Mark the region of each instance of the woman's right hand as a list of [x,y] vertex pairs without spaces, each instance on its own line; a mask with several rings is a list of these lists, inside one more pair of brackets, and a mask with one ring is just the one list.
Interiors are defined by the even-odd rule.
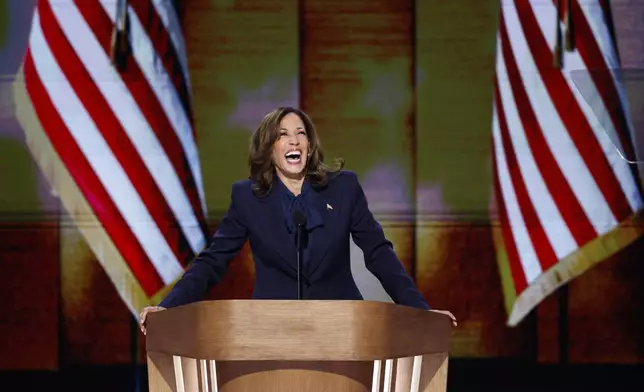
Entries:
[[147,314],[159,311],[165,310],[165,308],[160,306],[149,306],[144,308],[142,312],[140,313],[140,317],[139,322],[141,330],[145,336],[146,330],[145,326]]

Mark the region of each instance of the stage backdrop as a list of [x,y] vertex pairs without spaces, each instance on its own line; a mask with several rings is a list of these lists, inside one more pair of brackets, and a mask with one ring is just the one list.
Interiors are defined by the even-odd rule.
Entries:
[[[451,310],[460,322],[452,337],[451,354],[458,357],[521,358],[557,363],[563,357],[574,363],[631,363],[643,361],[644,300],[644,241],[635,236],[629,243],[545,299],[514,326],[508,326],[513,305],[494,232],[502,222],[496,197],[493,146],[495,91],[500,23],[520,14],[511,1],[485,0],[442,1],[438,0],[193,0],[173,3],[180,29],[164,39],[183,43],[187,63],[177,65],[187,83],[174,85],[188,92],[190,124],[198,158],[205,219],[212,234],[229,204],[231,184],[248,176],[247,153],[250,136],[265,113],[281,105],[298,106],[310,114],[320,134],[327,158],[344,157],[347,169],[358,173],[372,210],[385,229],[403,263],[433,307]],[[27,48],[35,52],[32,28],[37,0],[11,0],[0,3],[0,275],[6,278],[0,288],[0,369],[51,369],[80,364],[123,364],[130,361],[132,310],[123,299],[129,294],[138,305],[147,297],[118,290],[104,265],[113,261],[92,248],[82,225],[64,205],[68,189],[55,189],[62,183],[42,161],[42,153],[32,134],[24,91]],[[611,10],[622,67],[643,68],[644,6],[635,0],[615,2]],[[112,1],[81,0],[61,6],[52,1],[40,6],[38,16],[51,48],[54,44],[46,26],[68,12],[96,19],[103,45],[109,47]],[[211,298],[249,298],[255,273],[247,246],[231,264],[224,281],[207,296]],[[359,288],[367,299],[390,300],[375,278],[366,270],[360,249],[352,245],[352,269]],[[542,32],[550,42],[557,32],[554,5],[533,0],[536,16],[551,15],[552,31]],[[500,17],[501,6],[510,7],[508,16]],[[133,7],[143,7],[148,1],[131,1]],[[64,46],[68,40],[61,34],[57,42]],[[584,28],[575,23],[576,30],[583,38]],[[549,6],[544,12],[537,3]]]

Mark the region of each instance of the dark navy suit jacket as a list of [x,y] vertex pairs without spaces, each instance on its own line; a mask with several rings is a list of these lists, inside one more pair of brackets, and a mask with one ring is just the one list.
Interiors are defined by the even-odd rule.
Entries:
[[[393,249],[391,242],[386,239],[382,229],[370,211],[362,188],[355,174],[349,171],[342,171],[332,177],[323,189],[310,189],[307,198],[311,208],[315,209],[322,221],[311,233],[311,240],[306,259],[302,264],[303,299],[338,300],[358,300],[362,298],[352,276],[350,264],[350,233],[364,254],[366,267],[376,276],[395,303],[417,308],[430,309],[428,305],[404,269]],[[253,299],[297,299],[296,246],[285,223],[281,194],[274,187],[267,196],[261,198],[254,195],[251,180],[244,180],[233,184],[229,209],[222,219],[210,245],[201,252],[169,294],[159,305],[167,308],[201,300],[209,287],[220,282],[230,261],[249,239],[255,264],[256,276]]]

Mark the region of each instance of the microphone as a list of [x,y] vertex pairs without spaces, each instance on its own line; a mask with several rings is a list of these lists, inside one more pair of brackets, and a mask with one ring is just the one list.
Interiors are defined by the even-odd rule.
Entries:
[[292,219],[297,228],[296,239],[296,246],[297,250],[296,254],[297,276],[297,299],[300,300],[302,299],[301,288],[302,290],[301,281],[301,262],[303,250],[303,246],[304,229],[306,225],[306,217],[304,213],[300,210],[296,209],[293,213]]

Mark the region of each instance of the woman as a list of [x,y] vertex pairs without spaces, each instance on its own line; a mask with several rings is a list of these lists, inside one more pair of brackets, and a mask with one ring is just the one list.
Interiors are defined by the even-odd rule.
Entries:
[[[298,109],[288,107],[276,109],[265,117],[252,137],[249,156],[250,179],[235,183],[232,188],[231,203],[209,247],[200,253],[166,298],[156,307],[147,307],[141,314],[141,327],[144,333],[147,313],[200,300],[211,285],[217,284],[222,278],[229,262],[249,239],[257,272],[253,298],[262,299],[297,299],[297,268],[296,225],[293,219],[294,214],[299,214],[305,232],[301,265],[302,299],[337,299],[358,300],[362,297],[353,279],[350,266],[350,234],[364,253],[366,267],[378,278],[389,295],[398,304],[424,309],[430,308],[407,274],[380,226],[369,211],[366,198],[355,174],[342,169],[343,162],[339,160],[334,167],[327,166],[314,125],[306,114]],[[445,311],[437,311],[448,315],[456,326],[454,316]]]

